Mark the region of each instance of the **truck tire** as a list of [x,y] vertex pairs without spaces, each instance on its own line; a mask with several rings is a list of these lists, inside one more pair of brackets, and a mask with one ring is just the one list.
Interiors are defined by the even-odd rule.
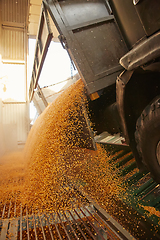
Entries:
[[137,149],[142,158],[143,163],[145,164],[147,168],[150,172],[154,180],[158,183],[160,183],[160,96],[158,96],[153,102],[144,109],[140,117],[138,118],[136,126],[135,138],[137,145]]

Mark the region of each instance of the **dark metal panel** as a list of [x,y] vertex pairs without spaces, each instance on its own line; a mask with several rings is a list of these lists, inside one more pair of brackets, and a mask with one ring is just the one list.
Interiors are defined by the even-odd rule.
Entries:
[[[110,14],[110,8],[106,0],[93,0],[89,1],[81,0],[69,0],[67,1],[47,0],[48,5],[48,9],[51,16],[61,35],[60,39],[63,43],[63,46],[67,49],[75,63],[78,70],[87,88],[89,95],[104,88],[110,85],[115,83],[116,79],[114,73],[123,69],[119,64],[119,59],[127,52],[127,48],[116,24],[113,15]],[[97,84],[101,80],[101,85]]]
[[[74,34],[77,41],[83,52],[85,52],[85,57],[95,77],[96,76],[104,74],[102,73],[108,74],[114,72],[118,69],[119,65],[118,67],[117,59],[124,54],[124,45],[122,41],[121,43],[121,37],[117,30],[117,28],[114,22],[115,21],[106,21],[98,25],[91,26],[88,28],[78,29],[77,31],[73,31]],[[94,81],[90,79],[86,83]]]
[[[91,0],[93,1],[79,0],[81,1],[68,0],[66,5],[66,1],[59,1],[59,4],[67,21],[70,27],[80,23],[83,24],[87,22],[98,20],[101,16],[101,18],[106,18],[104,17],[109,16],[109,12],[107,8],[106,7],[105,1],[99,1]],[[105,4],[105,8],[104,6]]]
[[127,144],[131,143],[129,141],[129,139],[128,131],[127,127],[125,115],[124,103],[125,93],[125,87],[128,81],[129,81],[133,74],[133,71],[125,71],[117,78],[116,87],[117,105],[121,120],[122,127],[123,129],[123,133]]
[[35,87],[36,89],[38,82],[38,81],[42,68],[48,48],[53,36],[50,28],[48,14],[46,10],[44,5],[42,5],[41,13],[40,17],[41,16],[39,24],[38,32],[37,36],[35,52],[34,63],[33,65],[32,76],[30,84],[29,93],[29,100],[31,101],[33,97]]
[[147,35],[151,35],[152,34],[156,31],[160,29],[160,1],[154,0],[151,1],[149,0],[142,1],[142,0],[137,3],[137,4],[135,3],[136,6],[135,6],[141,21],[143,25]]
[[142,25],[140,20],[138,16],[134,5],[133,4],[133,0],[109,0],[112,10],[117,22],[120,29],[123,35],[123,36],[129,47],[130,49],[134,44],[135,46],[136,42],[140,40],[145,37],[145,32]]
[[115,79],[117,79],[117,77],[121,72],[122,71],[122,67],[121,69],[120,67],[121,71],[120,70],[113,73],[108,76],[105,76],[97,80],[98,81],[88,83],[88,85],[87,85],[90,90],[90,92],[94,93],[95,92],[99,89],[103,89],[104,85],[105,82],[105,87],[108,87],[114,83],[115,83]]

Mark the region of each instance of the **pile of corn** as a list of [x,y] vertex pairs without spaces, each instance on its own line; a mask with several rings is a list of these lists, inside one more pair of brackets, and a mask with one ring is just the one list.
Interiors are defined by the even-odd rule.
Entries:
[[115,175],[107,162],[107,156],[99,146],[96,152],[80,147],[83,141],[85,141],[84,145],[91,142],[90,136],[84,130],[85,122],[83,108],[84,104],[86,104],[86,98],[84,94],[84,86],[81,80],[79,80],[59,96],[54,102],[50,104],[37,120],[31,130],[24,150],[25,161],[27,162],[26,168],[27,174],[25,185],[25,194],[23,194],[23,200],[30,204],[35,208],[49,210],[55,210],[70,207],[72,200],[64,190],[63,186],[66,180],[73,181],[77,183],[81,182],[85,182],[86,190],[95,197],[100,196],[106,201],[106,195],[108,200],[111,200],[113,196],[119,189]]
[[24,188],[25,174],[25,166],[22,152],[13,152],[15,153],[10,153],[0,158],[0,198],[1,202],[5,202],[8,200],[14,199],[18,199],[21,191],[22,193]]
[[97,151],[89,150],[83,147],[91,147],[92,143],[90,135],[88,133],[84,115],[86,114],[84,108],[87,103],[84,86],[81,80],[79,80],[62,93],[54,102],[49,105],[36,121],[30,132],[23,152],[24,158],[23,182],[21,185],[19,190],[12,191],[12,196],[14,197],[18,195],[21,202],[30,206],[35,209],[50,211],[65,209],[72,207],[73,201],[73,193],[68,190],[66,192],[66,182],[69,181],[84,186],[85,191],[97,200],[100,204],[112,207],[115,200],[115,195],[121,191],[120,184],[120,179],[117,180],[117,176],[108,162],[108,158],[106,154],[100,146],[97,146]]
[[[148,211],[148,216],[154,215],[160,218],[160,212],[155,209],[155,207],[147,206],[142,206],[141,204],[140,208],[141,206],[144,210]],[[159,223],[160,225],[160,222]]]

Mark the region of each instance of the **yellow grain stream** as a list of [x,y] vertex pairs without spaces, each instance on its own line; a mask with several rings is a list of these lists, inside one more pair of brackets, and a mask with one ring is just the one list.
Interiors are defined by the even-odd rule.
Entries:
[[[51,211],[65,209],[72,207],[74,194],[71,189],[66,189],[66,181],[69,181],[80,186],[102,205],[109,206],[111,209],[115,200],[115,196],[122,190],[120,186],[121,180],[117,178],[116,172],[108,162],[109,158],[104,150],[98,145],[96,151],[86,149],[80,147],[81,141],[90,142],[90,137],[84,131],[83,107],[87,102],[84,86],[81,80],[79,80],[60,95],[54,102],[49,105],[36,121],[29,134],[23,153],[19,161],[16,170],[15,158],[10,166],[11,170],[7,178],[3,175],[1,182],[1,191],[0,196],[3,201],[16,198],[21,202],[30,206],[34,209]],[[17,173],[17,179],[14,183],[13,172]],[[0,166],[1,174],[7,165]],[[12,171],[14,163],[16,171]]]

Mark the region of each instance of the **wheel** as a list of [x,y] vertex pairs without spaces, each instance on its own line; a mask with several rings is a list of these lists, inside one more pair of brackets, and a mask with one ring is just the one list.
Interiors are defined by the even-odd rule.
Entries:
[[157,183],[160,183],[160,96],[158,96],[151,104],[146,107],[139,118],[138,118],[136,126],[135,139],[137,143],[137,149],[142,158],[143,163],[144,163],[149,171],[150,171],[153,178]]

